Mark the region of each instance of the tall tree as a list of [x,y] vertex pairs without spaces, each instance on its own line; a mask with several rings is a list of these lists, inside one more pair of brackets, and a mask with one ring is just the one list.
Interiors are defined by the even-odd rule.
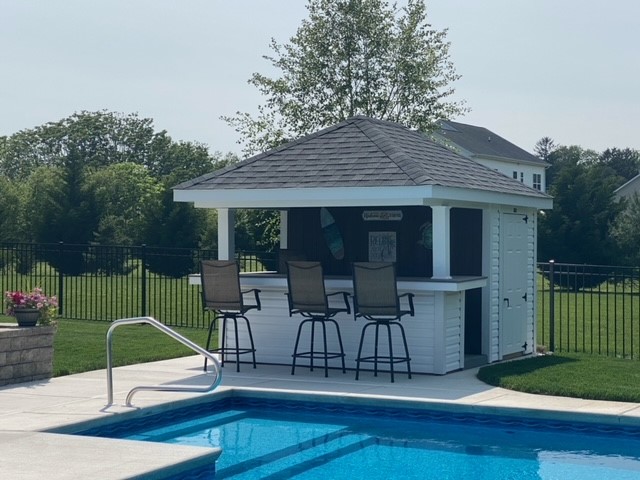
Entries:
[[450,84],[459,78],[449,58],[449,44],[446,40],[446,31],[437,31],[428,24],[424,0],[408,0],[406,7],[400,10],[383,0],[308,0],[309,19],[304,20],[288,44],[278,44],[273,38],[270,46],[274,55],[264,57],[281,75],[275,79],[255,72],[249,81],[267,98],[256,119],[246,113],[237,112],[235,117],[222,117],[236,128],[245,144],[244,153],[250,155],[274,146],[286,139],[295,138],[358,114],[394,121],[425,131],[433,127],[434,121],[466,111],[463,103],[446,100],[455,92]]
[[555,143],[554,140],[549,137],[545,136],[540,139],[536,144],[534,148],[535,154],[541,159],[548,162],[553,151],[558,147]]

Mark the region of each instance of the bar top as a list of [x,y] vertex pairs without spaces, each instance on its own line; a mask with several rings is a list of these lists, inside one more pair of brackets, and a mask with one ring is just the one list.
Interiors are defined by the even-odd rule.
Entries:
[[[398,291],[445,291],[452,292],[469,290],[486,286],[488,278],[479,276],[454,276],[449,279],[439,279],[420,277],[398,277]],[[287,286],[287,279],[285,274],[274,272],[249,272],[241,274],[241,283],[243,287],[247,287],[265,289],[286,290]],[[325,276],[325,283],[327,290],[353,290],[352,278],[348,276]],[[191,274],[189,278],[190,285],[200,285],[200,274]]]

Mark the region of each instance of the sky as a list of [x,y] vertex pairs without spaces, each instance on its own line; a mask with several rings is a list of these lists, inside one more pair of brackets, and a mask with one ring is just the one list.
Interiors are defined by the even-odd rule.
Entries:
[[[271,54],[270,38],[285,44],[307,16],[305,0],[0,0],[0,137],[70,116],[73,112],[107,110],[153,119],[156,130],[166,130],[172,139],[205,143],[211,151],[241,153],[237,133],[219,117],[240,111],[255,114],[264,97],[247,82],[252,73],[277,74],[262,56]],[[532,153],[537,140],[547,135],[560,145],[575,145],[600,151],[610,147],[640,149],[640,1],[632,0],[426,0],[428,19],[434,28],[447,31],[451,59],[461,79],[454,83],[454,100],[465,101],[470,112],[451,120],[483,126]]]

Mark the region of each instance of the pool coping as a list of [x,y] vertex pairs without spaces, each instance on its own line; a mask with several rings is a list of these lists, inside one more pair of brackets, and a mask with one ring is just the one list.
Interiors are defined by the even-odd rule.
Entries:
[[[159,392],[146,392],[135,395],[133,408],[117,404],[106,406],[105,370],[0,388],[0,442],[3,446],[2,472],[9,476],[13,473],[20,478],[51,479],[90,476],[97,478],[161,478],[198,462],[210,462],[221,453],[214,449],[145,443],[140,450],[127,441],[81,437],[65,434],[90,425],[106,424],[127,415],[142,416],[157,413],[169,408],[201,402],[228,395],[262,398],[280,398],[371,406],[381,406],[532,418],[542,420],[577,421],[627,427],[640,427],[640,404],[621,402],[606,402],[527,394],[489,386],[476,379],[477,369],[453,373],[444,376],[416,375],[410,380],[399,374],[394,385],[384,373],[377,377],[365,374],[356,382],[351,374],[334,371],[325,379],[322,371],[300,368],[293,377],[287,366],[259,365],[255,370],[243,364],[240,373],[226,367],[223,371],[223,384],[217,391],[207,395]],[[114,368],[115,400],[122,402],[130,389],[141,384],[208,384],[211,380],[202,371],[202,359],[199,356]],[[118,455],[104,455],[115,450]]]

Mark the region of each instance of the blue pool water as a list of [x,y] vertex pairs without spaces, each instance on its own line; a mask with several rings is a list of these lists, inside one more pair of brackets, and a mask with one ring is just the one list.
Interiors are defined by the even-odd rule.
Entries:
[[[192,445],[221,447],[223,451],[216,465],[216,479],[416,479],[502,479],[615,480],[640,479],[640,429],[602,426],[583,423],[556,422],[488,415],[455,414],[433,411],[350,406],[331,404],[240,398],[229,398],[82,432],[89,435]],[[213,472],[200,472],[200,478],[209,478]]]

